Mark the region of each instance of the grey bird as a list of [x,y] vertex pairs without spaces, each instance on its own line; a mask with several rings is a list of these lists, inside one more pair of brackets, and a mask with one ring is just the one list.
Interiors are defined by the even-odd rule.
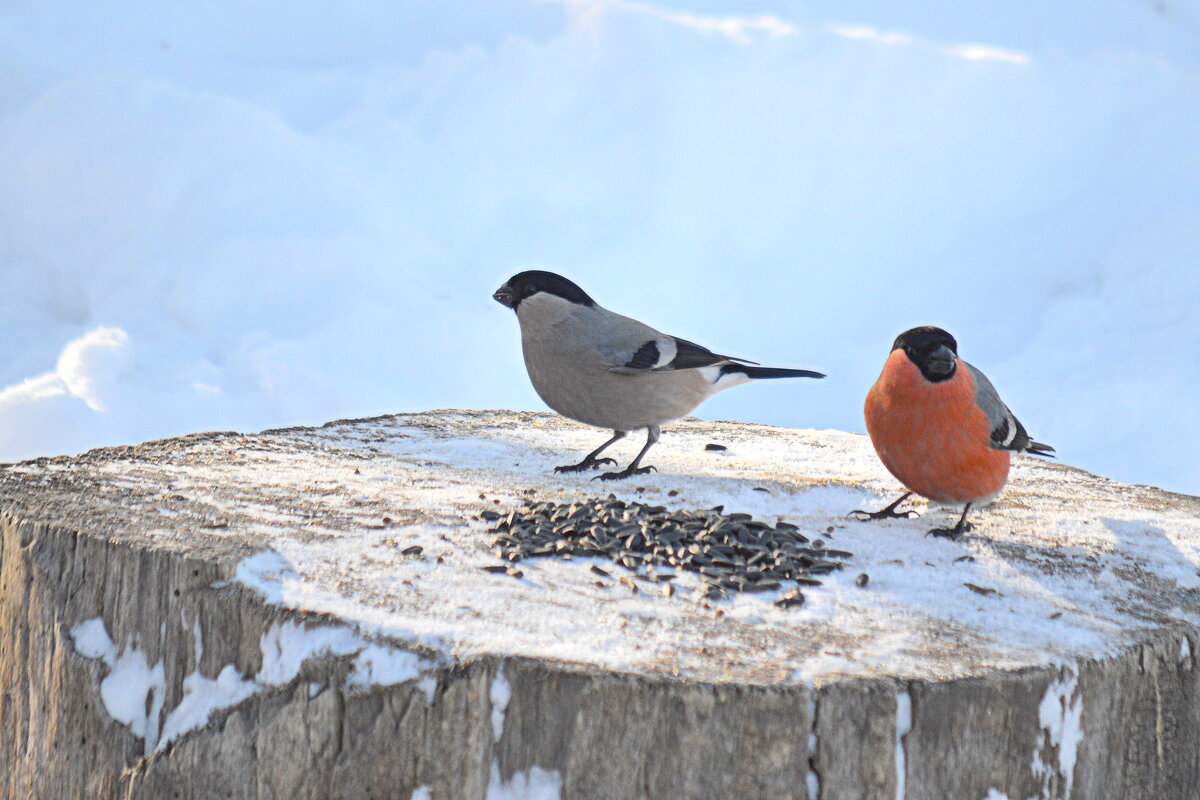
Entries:
[[791,377],[824,378],[822,373],[806,370],[760,367],[754,362],[718,354],[693,343],[662,333],[638,321],[604,309],[574,283],[560,275],[543,271],[525,271],[513,276],[493,294],[494,299],[515,311],[520,325],[524,359],[531,382],[540,397],[553,410],[570,419],[613,431],[613,436],[577,464],[555,467],[556,472],[582,471],[617,462],[599,455],[632,430],[647,429],[647,441],[625,470],[600,474],[598,479],[613,480],[646,473],[656,468],[639,465],[648,450],[659,440],[661,425],[684,417],[711,395],[749,380]]

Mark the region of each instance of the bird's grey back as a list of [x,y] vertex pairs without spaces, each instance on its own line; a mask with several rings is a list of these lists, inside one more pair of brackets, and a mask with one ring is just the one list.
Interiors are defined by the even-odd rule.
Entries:
[[645,342],[664,335],[646,324],[600,307],[578,305],[554,297],[534,296],[523,301],[518,309],[524,357],[531,381],[542,400],[558,413],[584,423],[616,430],[629,430],[662,424],[686,415],[708,396],[713,385],[696,370],[623,374],[620,369]]
[[1024,427],[1001,399],[994,386],[983,372],[963,360],[964,364],[973,376],[976,388],[976,402],[987,417],[991,425],[991,438],[992,446],[998,449],[1021,451],[1028,450],[1032,441]]

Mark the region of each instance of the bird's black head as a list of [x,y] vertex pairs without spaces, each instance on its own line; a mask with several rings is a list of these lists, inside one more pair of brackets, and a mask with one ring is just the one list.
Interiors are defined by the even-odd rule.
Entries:
[[946,330],[931,326],[922,326],[905,331],[895,340],[892,350],[902,349],[913,364],[918,367],[924,377],[931,382],[937,382],[949,379],[955,375],[957,367],[957,342]]
[[571,281],[559,275],[545,271],[533,270],[519,273],[511,278],[493,294],[494,299],[515,311],[523,300],[540,292],[544,292],[577,304],[587,306],[595,306],[594,301],[579,287]]

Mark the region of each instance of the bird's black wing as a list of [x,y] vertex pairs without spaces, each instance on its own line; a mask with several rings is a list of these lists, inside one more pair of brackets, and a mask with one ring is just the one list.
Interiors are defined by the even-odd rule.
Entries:
[[732,362],[754,365],[758,363],[743,359],[717,354],[695,343],[675,337],[670,337],[674,343],[676,351],[674,358],[666,364],[657,368],[674,370],[698,368]]
[[1055,448],[1032,440],[1022,424],[1002,401],[993,385],[984,373],[963,361],[970,371],[976,383],[976,402],[991,423],[990,440],[992,448],[1020,452],[1029,452],[1037,455],[1051,456]]
[[626,374],[633,374],[693,369],[722,364],[738,363],[749,364],[755,363],[714,353],[706,348],[691,342],[662,334],[652,338],[615,344],[603,350],[611,370]]

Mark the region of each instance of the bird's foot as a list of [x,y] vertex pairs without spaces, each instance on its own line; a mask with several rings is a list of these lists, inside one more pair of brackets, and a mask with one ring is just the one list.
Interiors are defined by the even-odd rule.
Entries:
[[896,511],[893,505],[875,512],[870,512],[862,510],[853,510],[846,516],[862,521],[888,519],[907,519],[916,518],[920,516],[918,512],[914,510]]
[[888,519],[907,519],[920,516],[916,511],[910,510],[899,512],[896,509],[912,495],[911,491],[905,493],[881,510],[874,512],[870,512],[862,510],[852,510],[847,516],[860,521]]
[[962,533],[972,530],[974,525],[968,522],[963,525],[948,529],[944,528],[937,528],[927,531],[926,536],[932,536],[936,538],[947,538],[953,541],[957,540],[961,537]]
[[554,467],[554,473],[578,472],[600,467],[602,465],[607,464],[616,465],[617,462],[612,458],[602,457],[604,458],[586,459],[576,464],[559,466]]
[[650,466],[635,468],[629,467],[619,472],[607,472],[594,477],[593,480],[600,480],[604,481],[624,479],[636,475],[646,474],[650,472],[657,472],[656,467]]

